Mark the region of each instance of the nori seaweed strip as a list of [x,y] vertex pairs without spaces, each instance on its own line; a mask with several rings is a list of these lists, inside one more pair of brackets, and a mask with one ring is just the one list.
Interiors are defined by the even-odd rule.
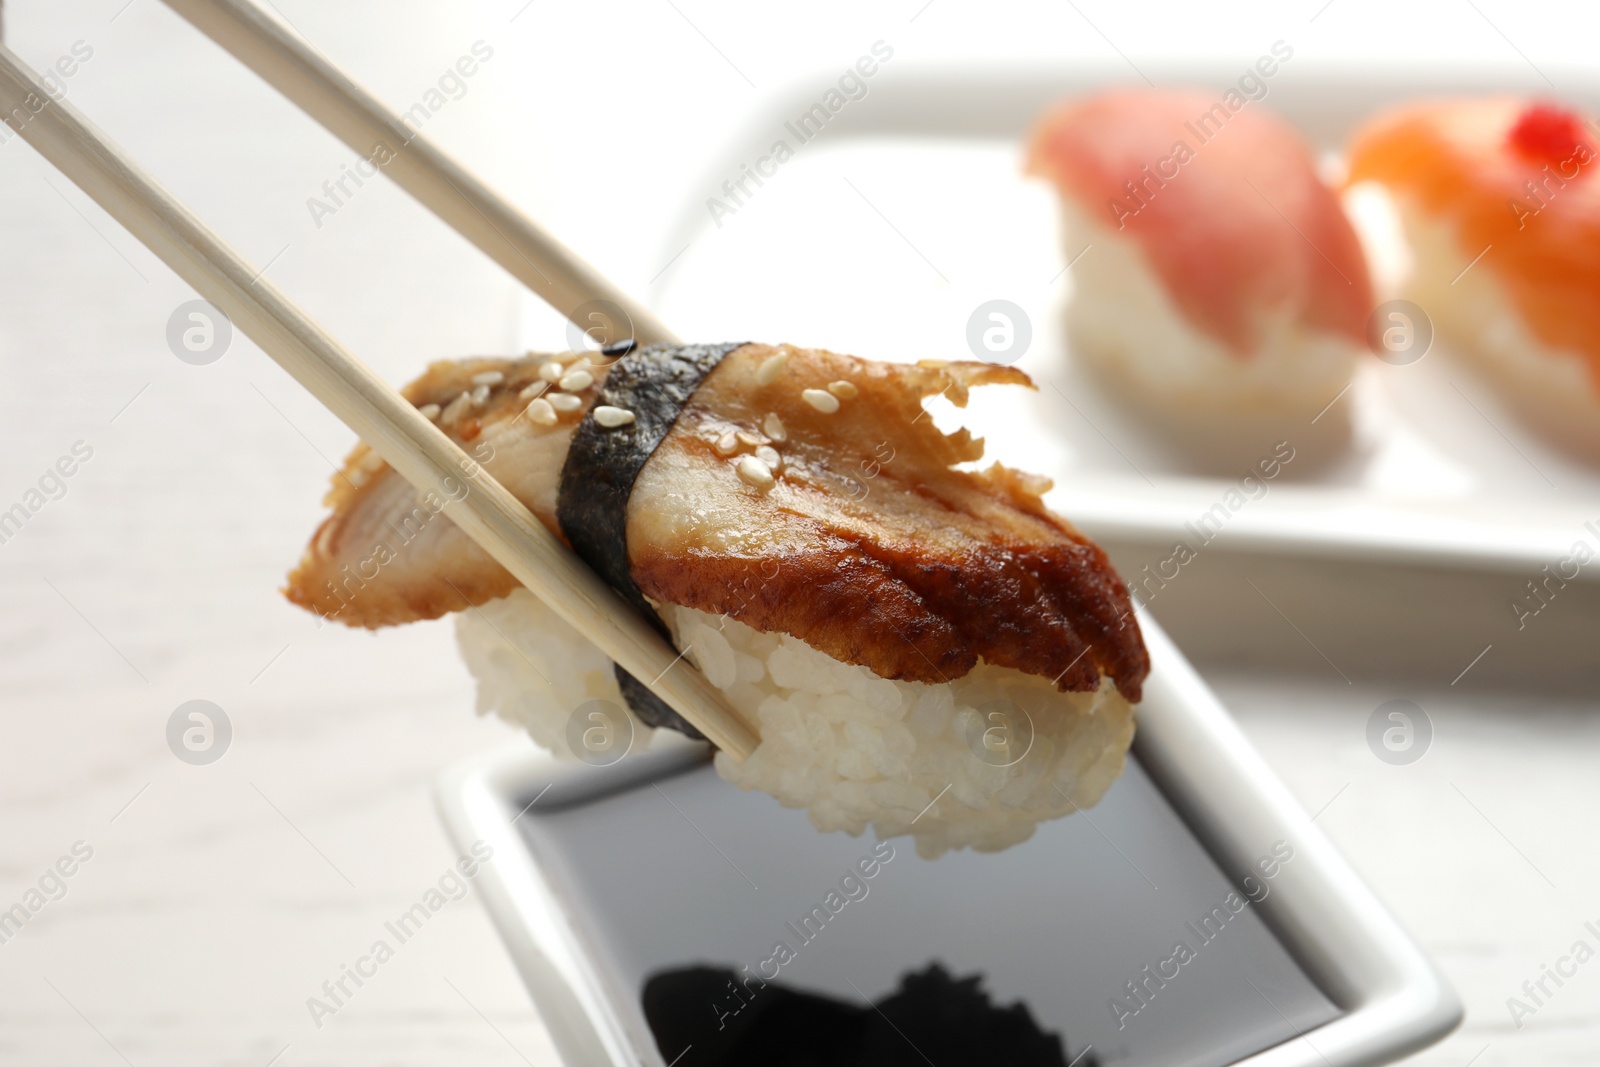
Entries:
[[[730,352],[748,342],[709,345],[653,345],[630,352],[611,366],[595,401],[576,430],[562,470],[557,503],[558,524],[578,555],[670,641],[670,632],[630,576],[626,540],[626,508],[637,477],[707,375]],[[646,685],[615,666],[621,693],[640,720],[653,727],[668,726],[696,739],[705,739],[696,729],[650,691]],[[595,421],[592,408],[607,404],[634,412],[634,423],[607,429]]]

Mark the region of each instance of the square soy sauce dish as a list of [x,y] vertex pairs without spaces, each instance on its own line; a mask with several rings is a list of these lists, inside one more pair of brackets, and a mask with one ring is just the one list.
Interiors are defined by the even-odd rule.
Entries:
[[448,770],[437,787],[441,813],[457,846],[493,849],[478,881],[485,903],[567,1064],[702,1067],[781,1062],[1072,1065],[1345,1065],[1387,1063],[1444,1036],[1461,1018],[1455,994],[1264,765],[1181,655],[1148,617],[1142,619],[1154,665],[1139,713],[1139,732],[1125,772],[1095,807],[1041,824],[1031,839],[998,853],[952,852],[932,861],[918,857],[909,839],[817,833],[802,813],[722,781],[702,745],[667,736],[604,767],[558,761],[520,745]]

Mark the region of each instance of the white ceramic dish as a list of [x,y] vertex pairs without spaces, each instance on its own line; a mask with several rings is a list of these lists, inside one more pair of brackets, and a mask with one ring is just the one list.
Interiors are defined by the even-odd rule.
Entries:
[[[1146,619],[1153,669],[1141,710],[1134,764],[1093,812],[1048,824],[1033,840],[997,856],[955,855],[927,864],[902,846],[846,932],[812,949],[780,981],[861,1002],[889,990],[900,972],[937,957],[959,975],[981,971],[998,1003],[1024,999],[1044,1028],[1063,1033],[1072,1056],[1092,1044],[1101,1063],[1342,1067],[1389,1062],[1437,1039],[1458,1023],[1461,1009],[1452,991],[1251,749],[1207,688],[1155,624]],[[872,842],[811,831],[800,814],[726,786],[685,744],[603,769],[557,765],[523,745],[451,769],[436,791],[445,823],[460,850],[485,841],[495,853],[477,880],[486,904],[567,1063],[577,1065],[663,1064],[639,1008],[641,981],[664,965],[703,962],[738,967],[769,952],[772,938]],[[1186,927],[1282,842],[1294,853],[1219,939],[1200,948],[1193,979],[1180,973],[1131,1018],[1120,1018],[1111,1003],[1179,938],[1200,945]]]
[[[989,438],[991,457],[1057,478],[1053,505],[1096,537],[1169,548],[1179,539],[1197,547],[1186,527],[1219,503],[1236,479],[1195,476],[1136,425],[1104,406],[1094,386],[1071,369],[1059,319],[1072,277],[1058,243],[1054,194],[1020,174],[1021,138],[1048,103],[1092,87],[1130,81],[1128,69],[920,71],[889,65],[811,141],[801,145],[788,125],[829,87],[824,81],[775,100],[706,167],[704,179],[660,244],[658,262],[672,262],[656,281],[651,304],[683,337],[795,341],[887,359],[968,358],[967,317],[983,301],[1002,297],[1022,307],[1032,321],[1033,342],[1018,364],[1042,383],[1036,396],[978,396],[965,420]],[[1579,539],[1600,551],[1600,470],[1565,458],[1539,443],[1439,341],[1422,361],[1405,367],[1371,361],[1342,403],[1355,407],[1358,442],[1343,459],[1318,471],[1289,469],[1262,496],[1229,515],[1217,543],[1239,551],[1312,554],[1335,559],[1412,562],[1530,574],[1567,557]],[[1508,91],[1548,94],[1548,87],[1526,70],[1406,73],[1320,69],[1293,59],[1271,80],[1265,101],[1331,153],[1374,108],[1425,93]],[[769,154],[779,138],[797,148],[731,215],[707,203],[735,204],[721,186]],[[1147,70],[1159,84],[1225,86],[1237,70]],[[1580,105],[1600,109],[1600,84],[1564,77],[1562,91]]]

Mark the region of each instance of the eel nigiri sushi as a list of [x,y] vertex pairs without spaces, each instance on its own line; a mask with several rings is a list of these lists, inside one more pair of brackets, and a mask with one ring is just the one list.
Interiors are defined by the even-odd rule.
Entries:
[[1348,385],[1366,345],[1366,321],[1372,309],[1371,286],[1362,248],[1333,191],[1319,178],[1310,149],[1292,128],[1257,104],[1236,110],[1200,92],[1139,89],[1111,91],[1067,102],[1044,116],[1032,134],[1027,168],[1054,183],[1060,192],[1065,249],[1075,286],[1067,320],[1072,349],[1126,396],[1174,420],[1191,419],[1221,435],[1258,416],[1271,425],[1305,426]]
[[1380,182],[1394,201],[1414,258],[1408,294],[1494,384],[1499,395],[1556,443],[1591,457],[1600,456],[1600,179],[1594,175],[1597,131],[1591,118],[1553,104],[1510,98],[1420,101],[1374,119],[1354,137],[1349,153],[1349,182]]
[[[922,399],[938,394],[963,407],[972,386],[1031,383],[1019,370],[979,363],[883,364],[818,350],[748,343],[630,349],[612,361],[573,354],[436,363],[404,393],[677,645],[760,731],[761,744],[743,764],[719,753],[722,776],[807,810],[818,829],[914,835],[924,856],[963,846],[996,850],[1029,837],[1037,823],[1095,803],[1122,769],[1148,660],[1127,590],[1102,551],[1041,502],[1049,481],[1003,468],[956,469],[982,458],[983,444],[962,429],[946,435],[924,414]],[[326,500],[331,509],[286,585],[288,598],[330,620],[374,628],[458,613],[458,642],[479,685],[478,707],[525,726],[539,744],[565,754],[568,716],[590,700],[628,707],[639,728],[693,729],[548,610],[442,514],[446,499],[418,492],[361,445],[355,448]]]

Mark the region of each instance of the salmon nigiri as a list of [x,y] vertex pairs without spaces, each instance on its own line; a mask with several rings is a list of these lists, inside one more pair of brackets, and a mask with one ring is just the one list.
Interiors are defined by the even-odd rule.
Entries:
[[1461,352],[1474,360],[1512,408],[1522,411],[1532,426],[1562,445],[1593,456],[1600,455],[1600,176],[1594,175],[1596,135],[1592,118],[1554,105],[1509,97],[1421,101],[1380,116],[1356,134],[1350,149],[1350,183],[1379,182],[1395,202],[1413,254],[1410,295]]
[[1073,268],[1075,291],[1067,318],[1073,349],[1129,389],[1175,412],[1210,414],[1213,427],[1253,411],[1314,415],[1347,387],[1365,345],[1366,321],[1372,309],[1371,285],[1361,246],[1334,192],[1319,178],[1311,151],[1296,131],[1258,105],[1230,106],[1203,92],[1140,89],[1113,91],[1068,102],[1045,116],[1033,133],[1027,168],[1055,183],[1061,195],[1067,257],[1082,257]]

